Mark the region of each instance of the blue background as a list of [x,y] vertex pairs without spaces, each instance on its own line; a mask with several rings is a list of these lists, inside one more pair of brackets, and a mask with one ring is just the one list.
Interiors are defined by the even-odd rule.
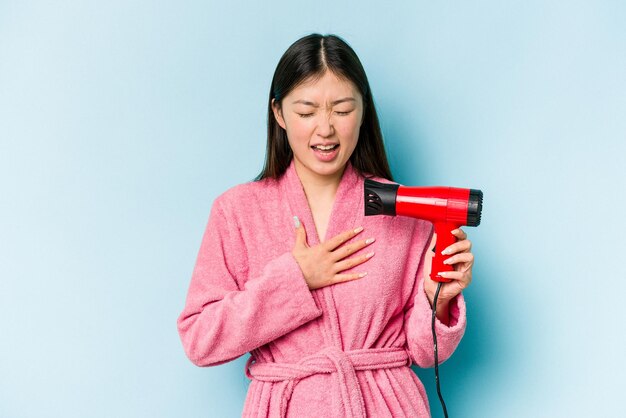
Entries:
[[[396,180],[409,185],[445,185],[479,188],[486,194],[482,226],[466,229],[475,249],[474,281],[467,291],[468,330],[455,355],[441,367],[443,390],[452,417],[626,416],[623,392],[625,326],[623,320],[626,184],[623,161],[626,149],[626,5],[620,1],[428,1],[202,2],[101,1],[0,2],[0,417],[239,417],[248,383],[242,369],[247,355],[219,367],[204,369],[193,366],[184,355],[175,327],[213,199],[227,188],[253,178],[262,168],[265,148],[266,100],[273,71],[280,56],[293,41],[311,32],[335,33],[345,38],[359,54],[370,79]],[[426,384],[434,416],[441,416],[431,369],[416,371]]]

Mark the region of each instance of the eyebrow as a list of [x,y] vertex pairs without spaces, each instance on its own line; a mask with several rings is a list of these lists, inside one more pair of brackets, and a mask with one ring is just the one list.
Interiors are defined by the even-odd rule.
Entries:
[[[355,98],[351,97],[346,97],[336,100],[331,103],[332,105],[336,105],[345,102],[355,102],[356,100]],[[291,103],[294,104],[302,104],[315,107],[318,107],[318,105],[310,101],[304,100],[297,100]]]

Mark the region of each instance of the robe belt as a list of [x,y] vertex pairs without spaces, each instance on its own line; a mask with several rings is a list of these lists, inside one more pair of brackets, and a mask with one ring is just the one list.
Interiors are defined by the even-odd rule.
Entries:
[[392,348],[358,349],[345,352],[336,347],[328,346],[316,353],[303,358],[297,363],[253,362],[252,356],[247,360],[245,372],[248,378],[268,382],[281,382],[278,386],[278,402],[272,402],[270,409],[270,417],[284,417],[295,386],[302,379],[320,373],[337,373],[339,390],[345,411],[345,416],[349,418],[362,418],[366,417],[363,395],[356,375],[356,371],[410,366],[412,364],[410,356],[405,348]]

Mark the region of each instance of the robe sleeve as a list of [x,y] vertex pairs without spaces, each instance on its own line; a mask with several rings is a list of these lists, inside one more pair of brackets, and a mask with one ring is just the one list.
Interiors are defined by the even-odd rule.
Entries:
[[[434,344],[432,334],[432,308],[425,292],[423,279],[425,259],[427,248],[432,238],[433,232],[432,224],[427,224],[431,231],[417,236],[426,236],[427,238],[424,244],[413,291],[404,313],[404,324],[409,352],[414,363],[423,368],[434,366]],[[459,294],[449,302],[449,324],[445,325],[436,317],[435,322],[435,327],[437,338],[439,363],[443,362],[450,357],[458,345],[465,331],[466,323],[466,308],[463,295]]]
[[219,196],[213,204],[192,275],[185,306],[177,321],[178,331],[186,354],[193,363],[199,366],[212,366],[222,364],[234,359],[288,333],[322,314],[322,310],[317,306],[296,261],[290,251],[270,261],[258,276],[242,279],[247,273],[247,251],[241,237],[240,229],[222,206],[222,200]]

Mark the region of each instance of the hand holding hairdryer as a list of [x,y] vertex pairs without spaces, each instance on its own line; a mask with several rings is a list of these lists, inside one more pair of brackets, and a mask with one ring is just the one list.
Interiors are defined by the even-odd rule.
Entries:
[[451,231],[464,225],[471,226],[479,226],[481,218],[483,194],[481,190],[449,187],[409,187],[391,183],[381,183],[366,178],[365,183],[365,216],[375,215],[406,216],[428,220],[434,224],[437,240],[436,246],[440,250],[435,252],[431,272],[431,280],[438,282],[450,282],[450,280],[440,276],[440,272],[453,270],[453,266],[442,263],[445,256],[441,254],[441,250],[446,248],[457,240]]

